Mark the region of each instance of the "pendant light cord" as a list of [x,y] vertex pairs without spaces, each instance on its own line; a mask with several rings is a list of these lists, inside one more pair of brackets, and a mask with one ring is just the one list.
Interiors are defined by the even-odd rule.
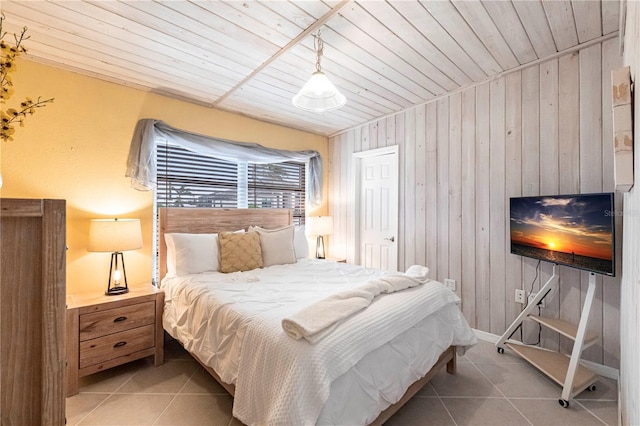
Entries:
[[319,29],[317,35],[314,36],[314,46],[316,50],[317,54],[316,69],[317,72],[321,72],[321,57],[323,54],[323,42],[321,38],[321,32]]

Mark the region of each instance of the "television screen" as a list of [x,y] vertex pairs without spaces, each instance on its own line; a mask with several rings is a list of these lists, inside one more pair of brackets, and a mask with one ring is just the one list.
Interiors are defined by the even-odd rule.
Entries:
[[593,194],[522,197],[510,198],[510,227],[511,253],[611,276],[615,276],[614,207],[614,193],[599,193]]

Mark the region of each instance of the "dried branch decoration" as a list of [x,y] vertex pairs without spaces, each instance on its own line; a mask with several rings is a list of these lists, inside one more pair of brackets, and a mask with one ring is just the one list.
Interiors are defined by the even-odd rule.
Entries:
[[2,105],[2,110],[0,110],[1,125],[0,130],[0,139],[7,141],[14,141],[12,136],[15,132],[15,125],[19,124],[22,128],[27,115],[33,115],[36,109],[46,106],[49,103],[53,102],[53,98],[42,100],[39,96],[36,101],[28,97],[20,103],[19,108],[6,108],[6,103],[13,93],[13,84],[11,76],[16,70],[16,58],[22,53],[26,53],[26,48],[22,45],[23,41],[27,40],[31,37],[26,35],[28,28],[24,26],[20,35],[13,34],[15,42],[13,46],[4,40],[7,33],[3,31],[2,24],[5,18],[4,14],[0,13],[0,49],[1,53],[0,60],[0,102]]

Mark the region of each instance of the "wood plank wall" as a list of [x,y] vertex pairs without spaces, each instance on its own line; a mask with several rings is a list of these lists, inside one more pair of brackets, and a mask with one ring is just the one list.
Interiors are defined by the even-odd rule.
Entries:
[[[610,70],[621,65],[617,38],[521,70],[437,100],[344,132],[330,139],[329,166],[329,205],[336,229],[329,242],[329,254],[355,263],[353,171],[352,153],[398,144],[400,153],[399,182],[400,192],[398,250],[400,271],[415,263],[429,265],[431,277],[443,281],[446,277],[455,279],[463,311],[471,326],[500,336],[522,308],[513,301],[515,288],[536,291],[552,273],[552,266],[543,262],[536,279],[536,261],[509,254],[508,200],[510,196],[614,191],[610,85]],[[620,279],[598,276],[596,298],[588,327],[602,335],[600,342],[585,351],[584,359],[619,368],[619,327]],[[543,314],[577,322],[586,291],[588,274],[560,266],[560,290],[546,301]],[[543,347],[570,351],[571,343],[544,329],[541,338]],[[538,339],[538,327],[528,323],[523,338],[529,343]],[[618,218],[616,244],[621,248],[621,222]],[[617,207],[621,207],[622,197],[616,196]],[[621,254],[618,249],[618,276]]]
[[621,294],[621,360],[619,385],[620,391],[620,398],[619,405],[622,418],[620,424],[627,425],[635,425],[640,424],[640,364],[638,360],[638,348],[640,344],[640,278],[640,210],[640,156],[638,152],[640,137],[640,99],[638,82],[640,77],[640,2],[626,2],[626,27],[624,41],[624,65],[630,66],[633,80],[635,84],[634,109],[634,135],[635,147],[634,168],[635,172],[634,186],[624,200],[625,223],[624,232],[624,252]]

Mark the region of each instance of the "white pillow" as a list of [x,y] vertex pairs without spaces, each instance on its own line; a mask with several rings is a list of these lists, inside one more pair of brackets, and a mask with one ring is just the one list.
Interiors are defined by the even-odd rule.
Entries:
[[218,234],[200,234],[173,233],[164,235],[167,246],[167,273],[171,276],[181,276],[206,272],[214,272],[219,270],[219,261]]
[[260,242],[262,253],[264,267],[275,265],[296,263],[296,254],[294,248],[294,236],[295,230],[293,224],[283,228],[273,230],[269,230],[258,227],[253,227],[249,228],[260,235]]
[[294,241],[294,248],[296,259],[305,258],[309,258],[309,246],[307,238],[305,234],[305,225],[295,226]]

